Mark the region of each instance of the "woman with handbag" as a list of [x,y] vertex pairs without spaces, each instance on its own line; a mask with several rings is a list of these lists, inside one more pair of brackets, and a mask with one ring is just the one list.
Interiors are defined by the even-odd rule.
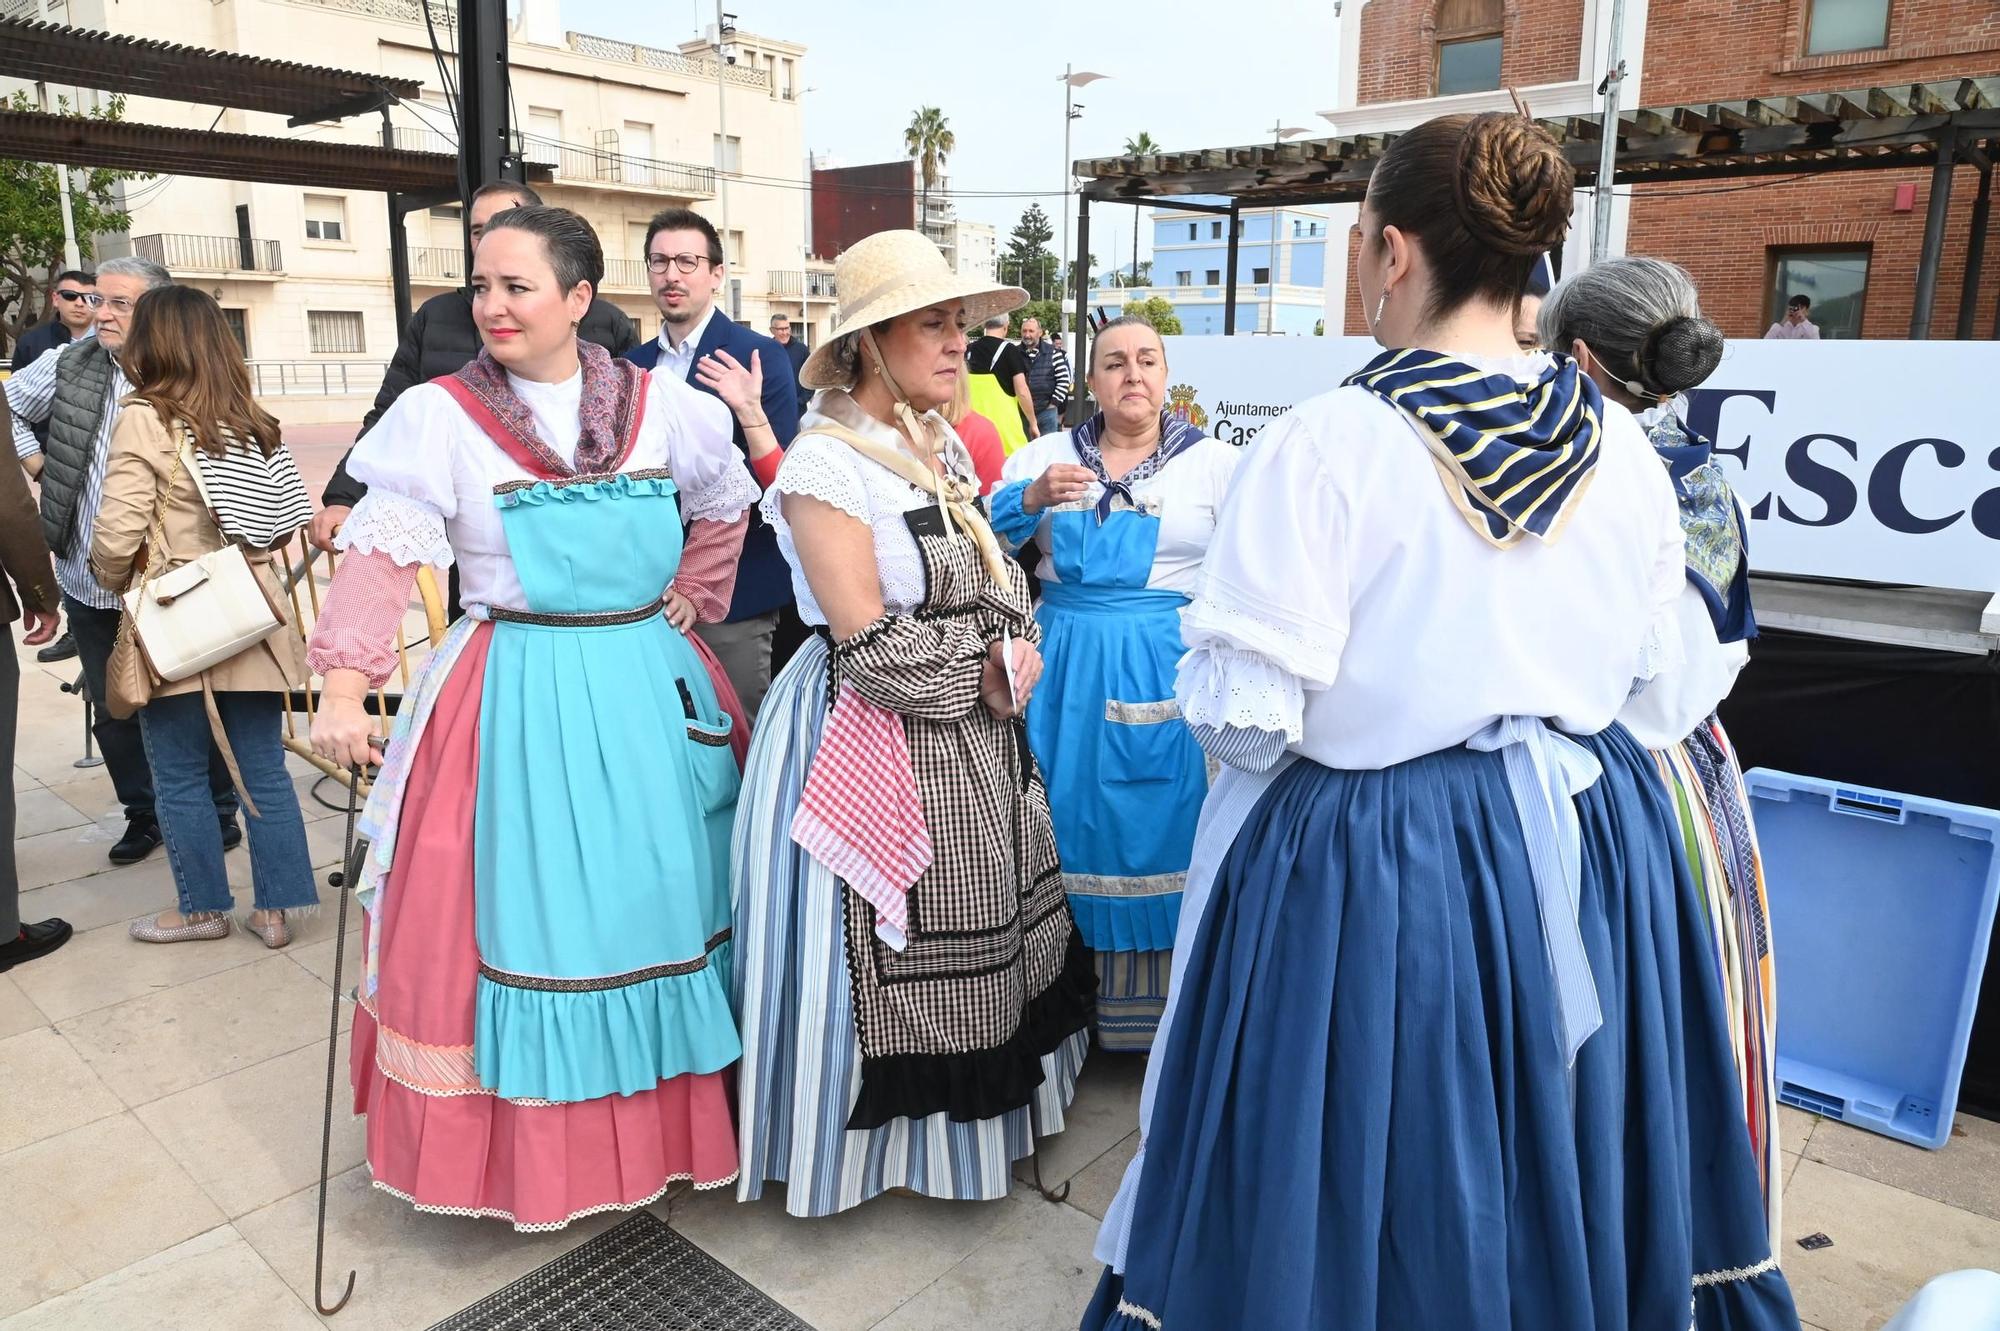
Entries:
[[241,353],[215,300],[194,287],[166,286],[149,291],[135,306],[122,360],[134,385],[115,428],[92,546],[92,572],[105,587],[125,589],[125,617],[109,671],[112,703],[137,707],[178,898],[177,907],[131,925],[132,938],[168,944],[226,937],[233,903],[207,775],[211,740],[221,750],[247,814],[255,909],[244,923],[272,949],[291,941],[286,915],[318,903],[296,790],[287,771],[280,732],[286,692],[304,678],[303,645],[286,626],[286,598],[269,553],[311,518],[310,502],[275,421],[253,398]]

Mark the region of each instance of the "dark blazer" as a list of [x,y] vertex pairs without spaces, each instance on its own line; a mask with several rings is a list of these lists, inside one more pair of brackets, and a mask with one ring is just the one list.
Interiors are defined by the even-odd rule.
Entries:
[[[365,435],[403,392],[414,386],[458,371],[477,357],[482,347],[467,291],[456,290],[433,297],[418,308],[405,329],[370,412],[364,417],[361,434]],[[631,319],[609,302],[596,297],[578,328],[578,336],[602,346],[614,356],[624,354],[634,345],[635,337]],[[366,487],[349,475],[345,455],[321,495],[324,506],[353,506],[366,492]]]
[[[790,359],[796,382],[809,355],[809,349],[795,334],[788,343],[782,344]],[[798,406],[801,418],[808,408],[813,391],[799,382],[798,387]]]
[[[24,332],[15,344],[11,367],[16,373],[24,370],[47,351],[67,344],[73,340],[73,334],[59,318],[52,317],[47,321]],[[47,448],[48,422],[30,422],[30,428],[38,442]]]
[[[720,349],[747,366],[753,351],[758,353],[763,382],[761,402],[781,449],[790,445],[797,432],[799,414],[796,382],[790,358],[776,340],[739,325],[718,309],[702,333],[686,381],[698,390],[712,393],[693,372],[701,359]],[[752,507],[727,622],[735,622],[776,611],[793,600],[790,569],[779,550],[774,534],[756,507]],[[626,358],[651,372],[658,363],[661,348],[657,339],[648,340],[625,353]],[[739,423],[733,426],[735,443],[749,471],[747,444]]]

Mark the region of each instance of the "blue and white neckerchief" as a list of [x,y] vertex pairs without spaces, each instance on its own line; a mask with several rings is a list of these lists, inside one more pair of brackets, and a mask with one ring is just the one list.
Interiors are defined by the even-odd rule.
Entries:
[[1412,348],[1385,352],[1348,380],[1398,408],[1416,423],[1461,514],[1488,541],[1503,548],[1525,535],[1552,542],[1592,477],[1601,447],[1601,397],[1597,388],[1569,357],[1556,356],[1526,385],[1508,374],[1483,370],[1444,353]]
[[1108,476],[1097,442],[1106,421],[1101,411],[1072,431],[1072,443],[1081,463],[1093,471],[1104,490],[1095,508],[1100,526],[1111,514],[1114,497],[1122,495],[1128,505],[1138,505],[1133,486],[1159,472],[1175,455],[1206,437],[1201,430],[1178,417],[1163,411],[1161,415],[1160,440],[1156,451],[1116,481]]
[[1684,537],[1687,581],[1699,592],[1710,614],[1719,640],[1724,643],[1742,641],[1758,636],[1748,590],[1747,532],[1733,492],[1714,457],[1712,442],[1690,431],[1671,403],[1663,403],[1638,415],[1638,420],[1674,482]]

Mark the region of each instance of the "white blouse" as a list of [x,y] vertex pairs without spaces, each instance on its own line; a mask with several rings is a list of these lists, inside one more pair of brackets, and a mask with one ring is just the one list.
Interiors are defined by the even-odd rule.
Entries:
[[[1131,486],[1136,499],[1161,520],[1148,588],[1193,594],[1203,559],[1213,536],[1218,513],[1240,457],[1240,449],[1209,436],[1176,455],[1163,469]],[[1008,458],[1002,472],[1002,485],[1033,481],[1053,464],[1082,465],[1070,431],[1064,430],[1035,439]],[[1036,542],[1042,554],[1036,573],[1043,582],[1061,582],[1051,559],[1051,512],[1044,512],[1036,529]],[[1076,507],[1094,509],[1105,487],[1094,480]]]
[[1736,678],[1750,658],[1747,641],[1723,643],[1716,638],[1713,619],[1703,596],[1684,580],[1675,610],[1684,646],[1684,658],[1678,667],[1661,670],[1621,711],[1618,718],[1641,744],[1650,749],[1668,748],[1684,740],[1713,713],[1732,688]]
[[[370,488],[341,529],[338,545],[342,550],[381,551],[400,564],[458,565],[462,602],[512,609],[528,608],[509,551],[493,487],[505,482],[535,478],[488,437],[441,386],[426,383],[407,390],[355,446],[347,464],[352,475]],[[635,444],[620,471],[667,467],[679,489],[683,522],[734,519],[757,501],[757,488],[733,444],[731,415],[723,402],[667,375],[650,375],[645,413]],[[509,384],[531,412],[538,435],[572,465],[580,439],[581,371],[564,381],[547,385],[508,375]]]
[[[1359,387],[1344,387],[1302,402],[1249,445],[1232,483],[1194,600],[1183,616],[1186,645],[1176,690],[1190,725],[1272,731],[1293,751],[1335,769],[1378,769],[1460,744],[1504,716],[1540,717],[1571,733],[1595,733],[1614,722],[1635,683],[1679,662],[1676,604],[1684,583],[1682,536],[1670,480],[1635,421],[1622,407],[1606,403],[1601,453],[1589,485],[1553,544],[1528,537],[1503,550],[1486,542],[1456,509],[1426,448],[1402,414]],[[1510,358],[1473,363],[1527,380],[1532,361]]]
[[[884,611],[906,615],[923,604],[927,579],[921,553],[903,515],[937,502],[933,497],[835,437],[812,433],[816,420],[830,420],[888,448],[910,448],[899,432],[871,417],[843,390],[823,390],[816,397],[762,502],[762,514],[775,531],[781,552],[789,564],[800,618],[809,625],[825,625],[828,620],[812,594],[781,504],[783,494],[800,494],[821,500],[872,527]],[[949,436],[945,457],[952,474],[977,484],[969,453],[940,416],[929,415]]]

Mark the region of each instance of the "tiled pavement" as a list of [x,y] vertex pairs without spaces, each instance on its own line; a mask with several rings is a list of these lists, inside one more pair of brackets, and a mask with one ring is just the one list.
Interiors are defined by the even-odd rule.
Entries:
[[[107,776],[71,766],[81,749],[81,705],[57,686],[71,672],[39,666],[26,651],[16,786],[24,916],[70,918],[80,935],[57,955],[0,978],[0,1331],[148,1328],[271,1331],[311,1327],[314,1189],[334,938],[330,911],[310,920],[292,947],[274,954],[240,932],[225,941],[157,948],[130,943],[122,925],[172,901],[165,857],[116,870],[104,858],[119,823]],[[1141,1066],[1136,1059],[1096,1055],[1086,1067],[1070,1129],[1045,1147],[1043,1180],[1072,1183],[1067,1204],[1049,1205],[1023,1186],[1001,1203],[952,1205],[890,1196],[828,1221],[791,1221],[771,1202],[739,1207],[727,1193],[679,1196],[655,1208],[686,1235],[824,1331],[921,1331],[955,1325],[994,1331],[1058,1331],[1072,1326],[1096,1279],[1090,1239],[1131,1153]],[[1927,1278],[1961,1266],[2000,1265],[2000,1125],[1961,1116],[1950,1145],[1934,1154],[1786,1109],[1786,1264],[1807,1324],[1823,1331],[1873,1331]],[[367,1185],[360,1124],[336,1111],[328,1249],[332,1285],[352,1266],[361,1272],[351,1306],[330,1324],[351,1331],[422,1328],[612,1224],[602,1216],[558,1234],[522,1236],[497,1223],[420,1215]],[[315,863],[332,866],[340,851],[341,818],[312,799],[313,778],[297,765]],[[230,875],[247,905],[247,858],[231,854]],[[1819,1231],[1835,1245],[1808,1253],[1793,1241]]]

